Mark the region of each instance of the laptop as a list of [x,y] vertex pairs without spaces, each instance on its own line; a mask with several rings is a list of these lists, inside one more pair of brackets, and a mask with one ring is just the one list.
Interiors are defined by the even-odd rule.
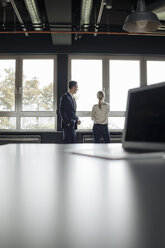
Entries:
[[122,145],[125,150],[130,151],[165,151],[165,82],[160,83],[142,87],[140,88],[130,89],[128,92],[127,104],[126,111],[125,124],[122,139]]
[[102,147],[92,147],[86,150],[74,151],[71,153],[82,155],[95,157],[115,160],[124,159],[128,160],[131,159],[140,159],[165,158],[165,93],[165,82],[161,83],[141,87],[128,90],[125,122],[124,129],[122,139],[122,147],[120,147],[115,144],[111,144],[111,146],[105,145],[107,144],[102,144]]

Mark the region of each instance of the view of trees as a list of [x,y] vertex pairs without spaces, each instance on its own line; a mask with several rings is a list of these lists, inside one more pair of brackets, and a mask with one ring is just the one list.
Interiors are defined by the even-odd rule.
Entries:
[[[40,83],[36,77],[35,77],[30,80],[25,80],[23,85],[22,106],[23,110],[26,111],[52,111],[53,109],[53,83],[50,83],[50,84],[43,87],[40,87]],[[9,69],[4,69],[4,74],[5,76],[3,80],[0,80],[0,111],[14,111],[15,109],[15,71],[11,68],[7,68]],[[14,119],[9,117],[0,117],[0,128],[2,129],[15,128],[15,117]],[[41,121],[42,118],[36,117],[36,118],[33,124],[33,121],[29,123],[31,129],[32,128],[54,128],[54,124],[52,127],[52,124]],[[25,75],[24,78],[26,78]],[[1,79],[1,74],[0,77]]]
[[54,117],[24,117],[20,119],[22,120],[21,127],[23,129],[53,129],[55,128],[54,123]]
[[39,86],[39,82],[35,76],[32,80],[28,81],[29,80],[25,81],[23,88],[23,103],[22,101],[24,111],[52,111],[53,109],[53,84],[51,83],[47,86],[45,86],[41,89]]
[[12,68],[8,68],[10,69],[4,69],[5,77],[5,79],[1,81],[0,82],[0,111],[14,111],[15,109],[15,73]]

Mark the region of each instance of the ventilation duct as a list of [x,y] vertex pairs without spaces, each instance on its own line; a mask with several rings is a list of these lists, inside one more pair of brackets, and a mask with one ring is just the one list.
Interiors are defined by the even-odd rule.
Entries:
[[112,8],[112,0],[102,0],[101,3],[99,12],[96,25],[95,28],[95,32],[97,32],[93,35],[96,36],[97,36],[99,25],[102,17],[104,6],[109,10]]
[[[22,28],[24,29],[22,30],[26,32],[27,30],[21,17],[16,5],[14,1],[15,0],[12,0],[8,1],[10,0],[6,1],[6,2],[10,2],[18,19],[20,23]],[[28,36],[28,33],[25,33],[25,36]]]
[[71,45],[72,41],[72,37],[71,33],[69,33],[72,29],[71,30],[72,16],[72,1],[70,0],[60,0],[62,1],[56,0],[45,0],[45,5],[48,19],[49,25],[53,24],[54,23],[56,27],[50,27],[50,31],[62,31],[67,33],[59,34],[61,33],[55,34],[51,34],[53,45]]

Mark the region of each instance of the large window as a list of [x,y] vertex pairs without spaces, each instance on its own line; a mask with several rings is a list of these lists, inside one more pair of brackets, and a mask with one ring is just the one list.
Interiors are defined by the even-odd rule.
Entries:
[[79,90],[77,94],[77,113],[81,120],[81,124],[78,129],[91,129],[93,125],[91,118],[91,114],[92,106],[98,102],[96,96],[97,90],[103,90],[105,93],[105,101],[109,103],[110,107],[109,120],[109,128],[112,130],[122,130],[124,126],[126,103],[128,91],[131,88],[139,87],[141,78],[140,75],[140,64],[142,60],[140,57],[134,58],[136,57],[101,56],[97,57],[81,56],[69,56],[70,74],[70,80],[77,80],[79,85]]
[[18,56],[13,59],[1,59],[0,62],[0,130],[55,130],[56,126],[55,124],[56,108],[55,104],[56,96],[56,89],[55,85],[56,77],[56,56],[49,57],[43,56],[31,57],[23,56]]
[[22,103],[22,107],[23,111],[52,111],[53,109],[53,76],[54,64],[52,59],[44,59],[46,60],[40,59],[41,60],[35,59],[24,59],[23,62],[23,86]]
[[126,109],[126,103],[128,91],[131,88],[139,87],[140,85],[140,61],[126,60],[110,60],[109,65],[110,85],[109,90],[110,88],[110,110],[113,111],[125,111]]
[[147,83],[148,85],[156,83],[165,82],[165,72],[164,74],[165,68],[165,61],[147,61]]
[[77,81],[79,86],[79,89],[77,95],[77,111],[91,111],[94,102],[96,102],[96,92],[102,89],[102,60],[90,59],[73,59],[71,62],[71,79]]

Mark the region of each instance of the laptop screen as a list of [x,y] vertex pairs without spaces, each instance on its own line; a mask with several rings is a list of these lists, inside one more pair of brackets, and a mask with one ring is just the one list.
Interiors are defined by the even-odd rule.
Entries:
[[150,143],[152,149],[157,150],[165,148],[165,83],[157,84],[134,89],[131,89],[128,94],[127,107],[125,126],[123,141],[124,145],[128,148],[141,148],[145,148],[147,142],[149,146],[146,148],[150,148]]

